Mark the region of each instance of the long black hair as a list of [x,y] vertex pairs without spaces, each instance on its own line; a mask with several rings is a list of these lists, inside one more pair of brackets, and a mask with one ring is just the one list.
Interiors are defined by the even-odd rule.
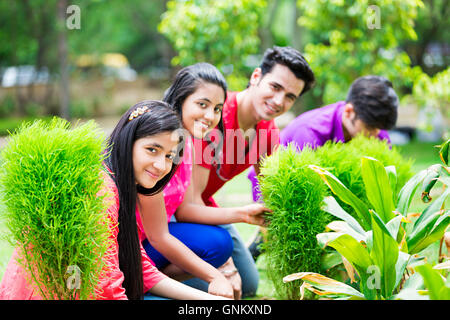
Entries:
[[[224,93],[224,98],[226,101],[227,95],[227,84],[223,75],[216,67],[209,63],[204,62],[200,62],[195,64],[185,67],[177,73],[171,86],[165,92],[163,100],[171,105],[174,110],[182,117],[182,106],[187,97],[194,93],[202,83],[209,83],[214,84],[222,88]],[[214,141],[216,151],[221,150],[222,148],[224,137],[224,131],[223,118],[221,117],[217,127],[220,133],[219,137],[221,137],[220,141]],[[219,153],[215,152],[216,171],[219,172],[220,168]],[[214,134],[211,132],[204,138],[210,143],[212,143],[211,138]]]
[[208,83],[215,84],[223,89],[225,100],[227,96],[227,84],[225,79],[221,72],[214,66],[205,62],[200,62],[181,69],[176,75],[172,84],[166,91],[163,100],[171,105],[174,110],[182,117],[182,106],[187,97],[194,93],[201,83]]
[[[108,139],[107,154],[105,162],[110,171],[118,190],[119,200],[119,215],[118,219],[119,227],[118,239],[119,251],[119,266],[124,275],[124,286],[128,299],[140,299],[143,293],[143,279],[141,254],[135,213],[137,200],[137,194],[153,195],[161,191],[173,175],[178,165],[174,164],[170,172],[150,190],[136,184],[133,167],[132,150],[135,141],[141,138],[164,132],[172,132],[183,129],[178,114],[173,111],[168,104],[161,101],[148,100],[140,102],[129,109],[121,118]],[[138,108],[148,107],[147,111],[129,120],[131,116]],[[182,153],[183,143],[181,134],[177,152]]]

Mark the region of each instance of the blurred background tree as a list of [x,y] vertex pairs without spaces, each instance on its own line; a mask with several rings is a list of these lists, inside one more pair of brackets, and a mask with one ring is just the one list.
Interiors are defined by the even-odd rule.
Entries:
[[[410,98],[401,102],[424,108],[427,103],[424,98],[433,96],[442,109],[448,107],[448,92],[444,77],[434,78],[449,66],[449,0],[406,0],[402,1],[380,0],[375,1],[361,0],[352,1],[260,0],[164,0],[158,1],[136,0],[125,2],[118,0],[67,0],[67,5],[78,5],[81,13],[81,29],[66,31],[72,115],[82,117],[116,114],[142,97],[160,97],[174,74],[180,67],[199,61],[207,61],[217,65],[226,76],[231,90],[243,90],[253,68],[257,67],[265,49],[273,45],[290,45],[304,53],[315,71],[317,82],[315,88],[296,103],[293,112],[295,116],[303,111],[345,98],[350,83],[358,77],[370,73],[386,76],[392,81],[398,93]],[[0,0],[0,75],[4,75],[10,66],[32,66],[35,70],[32,81],[9,88],[0,88],[0,115],[18,114],[39,116],[59,113],[59,88],[55,85],[61,77],[58,47],[57,0],[26,0],[16,1]],[[119,65],[118,60],[137,75],[125,80],[110,69],[112,64]],[[46,85],[40,87],[36,84],[43,75],[49,76]],[[436,92],[436,83],[442,83],[443,95]],[[141,90],[139,94],[130,92],[133,88]]]
[[171,42],[178,53],[171,61],[174,66],[186,66],[199,61],[209,62],[217,66],[226,76],[229,86],[233,90],[242,90],[249,81],[245,75],[253,64],[247,60],[250,55],[260,52],[260,39],[258,33],[258,29],[261,24],[263,13],[267,5],[266,0],[237,0],[233,1],[221,0],[198,0],[194,1],[172,0],[167,3],[168,10],[163,14],[159,29]]
[[417,35],[414,29],[414,20],[417,16],[417,12],[423,7],[423,3],[419,0],[392,1],[388,0],[382,0],[370,2],[366,0],[346,1],[318,1],[312,2],[299,0],[298,5],[301,12],[299,23],[310,32],[310,41],[305,45],[304,52],[317,77],[317,84],[313,90],[313,95],[319,99],[319,104],[328,104],[345,99],[350,84],[358,77],[369,74],[381,75],[391,80],[398,93],[402,93],[403,87],[411,87],[415,79],[421,72],[420,67],[412,67],[411,60],[406,52],[399,50],[399,44],[405,40],[417,40]]

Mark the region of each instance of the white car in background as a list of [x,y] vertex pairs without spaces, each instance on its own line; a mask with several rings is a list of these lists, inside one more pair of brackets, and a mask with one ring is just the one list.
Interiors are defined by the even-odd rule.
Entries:
[[23,65],[21,66],[13,66],[5,68],[2,73],[1,82],[1,87],[27,86],[31,84],[47,84],[50,79],[50,75],[47,68],[43,67],[38,71],[35,66],[31,65]]

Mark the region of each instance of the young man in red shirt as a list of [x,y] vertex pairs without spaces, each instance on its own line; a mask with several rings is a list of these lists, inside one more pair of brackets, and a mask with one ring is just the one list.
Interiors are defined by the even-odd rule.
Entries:
[[[195,155],[193,170],[193,190],[192,199],[193,203],[202,204],[212,207],[218,207],[214,200],[213,196],[226,182],[253,165],[257,174],[259,171],[259,162],[262,157],[270,155],[279,141],[279,130],[274,122],[275,118],[290,110],[297,98],[309,90],[314,82],[314,74],[304,57],[296,50],[290,47],[274,47],[266,50],[261,65],[253,71],[246,89],[239,92],[229,92],[222,113],[222,127],[212,133],[210,137],[202,141],[194,141]],[[211,224],[220,224],[229,231],[233,239],[234,248],[232,258],[237,269],[231,268],[229,272],[238,271],[242,280],[242,297],[255,295],[259,279],[257,269],[250,253],[243,243],[236,229],[231,224],[237,222],[260,223],[262,214],[268,210],[260,204],[252,204],[246,207],[252,214],[245,214],[246,218],[241,221],[235,216],[225,214],[222,210],[217,210],[217,217],[202,215],[200,209],[194,217],[189,217],[192,222]],[[247,221],[249,216],[256,217],[251,221]]]

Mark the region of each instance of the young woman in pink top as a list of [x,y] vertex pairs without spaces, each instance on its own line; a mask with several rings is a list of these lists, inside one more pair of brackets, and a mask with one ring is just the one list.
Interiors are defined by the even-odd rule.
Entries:
[[[182,162],[164,191],[162,195],[140,198],[139,213],[137,217],[141,232],[141,238],[144,247],[150,258],[160,270],[171,277],[181,280],[194,276],[207,282],[207,292],[228,297],[240,298],[240,278],[235,269],[230,258],[233,247],[232,240],[227,230],[218,226],[205,224],[172,222],[171,219],[174,214],[178,221],[180,210],[188,214],[198,210],[205,211],[219,210],[223,215],[244,217],[249,220],[256,219],[256,215],[262,213],[262,207],[258,204],[249,206],[245,208],[210,208],[203,205],[192,205],[190,189],[193,163],[192,139],[202,139],[217,126],[221,128],[221,118],[223,105],[226,99],[227,87],[224,77],[215,67],[207,63],[197,63],[181,70],[176,76],[172,85],[166,92],[164,98],[181,117],[185,131],[186,143]],[[218,270],[226,261],[227,265],[226,270]],[[154,208],[160,208],[159,212]]]
[[[113,244],[105,256],[106,273],[99,281],[96,290],[96,299],[140,299],[148,291],[156,295],[177,299],[216,299],[220,298],[192,288],[169,278],[160,272],[152,265],[139,240],[137,228],[135,211],[137,200],[140,194],[151,195],[160,193],[177,169],[174,159],[182,146],[179,131],[181,124],[176,113],[172,111],[166,103],[159,101],[142,101],[131,108],[122,117],[110,137],[106,151],[108,155],[105,161],[104,186],[101,192],[107,192],[110,196],[104,201],[112,201],[108,211],[107,222],[111,227],[111,237]],[[15,251],[5,272],[0,288],[0,299],[42,299],[27,281],[25,270],[16,262],[20,257],[19,251]]]

